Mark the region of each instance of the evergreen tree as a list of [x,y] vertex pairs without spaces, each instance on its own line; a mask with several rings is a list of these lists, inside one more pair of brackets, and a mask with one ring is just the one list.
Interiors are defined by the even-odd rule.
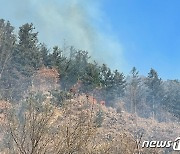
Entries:
[[126,85],[125,77],[124,77],[123,73],[120,73],[116,70],[112,73],[110,69],[104,63],[101,68],[100,77],[101,84],[102,88],[102,97],[105,98],[106,104],[110,106],[114,106],[114,102],[118,99],[122,97],[124,94],[124,89]]
[[83,86],[83,90],[85,93],[92,92],[93,92],[94,89],[99,88],[100,88],[101,83],[100,82],[100,71],[99,67],[96,62],[92,63],[88,63],[86,68],[85,71],[84,75],[82,76]]
[[119,73],[118,70],[115,70],[113,76],[113,88],[115,96],[115,97],[120,98],[122,98],[124,95],[125,88],[126,86],[126,82],[125,77],[123,73]]
[[86,69],[88,65],[88,58],[89,60],[88,52],[79,50],[79,51],[76,50],[72,48],[70,50],[70,56],[66,61],[65,65],[64,76],[62,77],[62,81],[64,85],[67,89],[71,88],[73,85],[77,83],[77,81],[82,80],[83,76],[86,71]]
[[43,67],[43,65],[46,66],[51,66],[51,60],[50,62],[51,59],[49,57],[50,51],[46,46],[45,44],[40,44],[40,47],[39,45],[41,55],[40,58],[41,56],[40,61],[40,65],[41,63]]
[[136,113],[137,110],[137,106],[138,102],[142,101],[141,100],[140,97],[141,93],[140,95],[141,91],[141,83],[140,83],[141,81],[139,75],[139,73],[135,67],[133,67],[131,71],[130,80],[129,78],[128,85],[126,91],[126,101],[128,101],[130,105],[131,111],[131,113]]
[[41,60],[41,53],[39,49],[38,39],[37,37],[38,33],[37,32],[33,32],[34,29],[33,24],[28,24],[28,23],[20,27],[19,32],[19,36],[18,34],[19,39],[19,43],[18,43],[16,51],[13,56],[14,56],[14,65],[15,65],[17,70],[27,76],[31,76],[33,74],[34,70],[38,68],[42,65]]
[[168,81],[164,83],[165,89],[165,93],[163,99],[163,104],[162,104],[163,106],[166,110],[167,111],[173,114],[174,115],[180,120],[180,82],[177,80],[168,80]]
[[152,68],[148,74],[148,76],[145,83],[148,88],[148,93],[147,100],[150,106],[152,106],[152,115],[154,119],[157,113],[158,107],[160,106],[162,99],[163,90],[162,85],[162,80],[158,77],[158,73],[153,69]]
[[14,51],[15,47],[16,37],[14,33],[14,26],[13,28],[9,22],[5,22],[2,18],[0,21],[0,81],[3,76],[3,73],[9,69],[10,69],[9,66],[10,68],[12,57],[13,59],[12,55]]
[[[2,18],[0,21],[0,99],[10,99],[10,94],[12,90],[13,85],[12,87],[14,81],[11,79],[13,79],[13,75],[12,70],[13,70],[12,63],[13,56],[12,56],[15,51],[16,43],[16,37],[14,33],[14,28],[15,27],[11,26],[10,22],[5,22]],[[11,91],[10,89],[11,87]]]
[[9,84],[8,88],[9,96],[7,97],[11,97],[14,100],[19,100],[24,93],[25,93],[29,86],[31,86],[31,78],[35,71],[41,66],[42,66],[42,56],[40,48],[39,50],[39,45],[37,35],[39,33],[33,32],[35,28],[34,29],[33,24],[26,24],[22,26],[21,26],[19,30],[18,36],[19,40],[13,53],[12,57],[13,57],[11,66],[13,66],[11,73],[11,75],[8,80],[5,81]]

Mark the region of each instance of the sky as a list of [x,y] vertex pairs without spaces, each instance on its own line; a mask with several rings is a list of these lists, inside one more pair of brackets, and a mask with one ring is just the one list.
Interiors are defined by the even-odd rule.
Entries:
[[100,63],[106,63],[110,68],[115,69],[128,74],[134,65],[138,69],[141,74],[146,76],[150,69],[154,68],[162,79],[180,79],[180,22],[179,18],[180,14],[180,1],[178,0],[126,0],[37,0],[0,0],[0,17],[11,22],[16,28],[16,33],[21,25],[27,23],[33,23],[39,33],[39,38],[40,42],[44,42],[50,48],[58,44],[60,47],[73,45],[76,48],[86,50],[90,53],[91,57]]

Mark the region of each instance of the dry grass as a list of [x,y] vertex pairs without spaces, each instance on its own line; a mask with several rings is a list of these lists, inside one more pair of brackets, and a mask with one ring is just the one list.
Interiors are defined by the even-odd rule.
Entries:
[[[56,107],[52,105],[49,99],[44,100],[40,106],[36,106],[38,105],[30,99],[25,102],[28,104],[21,116],[21,121],[16,114],[10,114],[8,119],[4,136],[5,147],[1,148],[1,153],[12,154],[63,154],[135,154],[150,154],[163,153],[159,150],[155,149],[141,149],[141,142],[153,135],[153,139],[161,137],[161,139],[167,139],[174,138],[178,134],[177,129],[180,125],[171,123],[159,123],[151,119],[144,119],[130,114],[126,112],[118,113],[112,108],[107,108],[99,104],[91,103],[84,95],[70,100],[65,101],[63,107]],[[101,127],[97,127],[96,118],[98,111],[102,111],[104,120]],[[177,130],[172,133],[168,132],[168,131]]]

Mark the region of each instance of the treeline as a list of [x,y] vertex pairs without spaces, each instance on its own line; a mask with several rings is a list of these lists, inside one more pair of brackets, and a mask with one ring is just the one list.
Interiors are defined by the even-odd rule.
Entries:
[[79,93],[84,93],[93,95],[97,99],[105,101],[107,106],[116,107],[120,113],[123,109],[122,107],[123,101],[125,109],[132,113],[136,113],[143,117],[153,117],[159,120],[164,120],[164,117],[167,111],[179,119],[180,114],[180,84],[179,80],[172,80],[164,81],[159,77],[157,72],[153,69],[150,70],[147,77],[140,76],[135,66],[127,77],[121,72],[117,70],[113,71],[106,64],[100,65],[96,62],[92,62],[92,60],[89,56],[87,51],[78,50],[73,47],[67,47],[61,48],[56,46],[50,49],[44,44],[40,43],[38,39],[38,34],[35,30],[33,24],[24,24],[19,29],[18,34],[15,35],[14,28],[10,23],[2,19],[0,21],[0,97],[4,100],[9,100],[15,103],[21,99],[31,85],[32,76],[37,70],[43,67],[54,68],[60,73],[59,80],[60,87],[57,93],[68,92],[70,91],[72,87],[78,83],[82,85],[74,92]]

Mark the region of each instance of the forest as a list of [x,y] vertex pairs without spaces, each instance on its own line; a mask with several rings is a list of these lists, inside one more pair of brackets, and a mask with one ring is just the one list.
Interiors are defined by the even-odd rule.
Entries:
[[[68,45],[60,46],[48,47],[43,43],[38,40],[38,33],[32,23],[27,23],[19,27],[17,35],[15,32],[15,27],[12,26],[10,22],[3,19],[0,20],[0,100],[3,101],[9,102],[9,106],[15,106],[11,108],[19,119],[20,123],[11,125],[14,121],[11,114],[11,119],[9,123],[10,133],[14,140],[17,147],[14,149],[15,153],[39,153],[35,146],[38,144],[34,138],[33,142],[34,148],[21,147],[20,143],[28,143],[25,138],[18,141],[16,138],[19,134],[12,128],[19,127],[22,123],[31,130],[31,125],[23,121],[26,119],[38,121],[34,116],[29,113],[27,117],[22,117],[20,116],[26,113],[25,109],[29,107],[29,111],[34,110],[32,108],[39,105],[38,110],[46,119],[51,116],[51,113],[43,113],[43,111],[50,110],[48,105],[43,106],[42,103],[44,99],[44,94],[51,96],[51,108],[60,108],[66,106],[70,110],[76,110],[74,106],[70,107],[67,105],[70,100],[77,98],[86,99],[95,104],[103,108],[104,107],[114,110],[119,114],[125,112],[142,118],[153,119],[160,123],[163,122],[171,122],[178,123],[180,120],[180,82],[178,79],[170,80],[162,80],[155,69],[151,68],[146,76],[139,74],[138,68],[134,67],[132,69],[128,75],[126,75],[117,68],[117,70],[113,70],[105,64],[100,64],[92,59],[88,53],[88,51],[81,50]],[[59,149],[60,153],[78,153],[72,150],[79,151],[76,149],[82,143],[81,147],[88,147],[81,142],[77,141],[78,137],[74,137],[74,142],[78,144],[76,148],[71,146],[69,142],[68,147]],[[103,120],[103,112],[95,107],[95,118],[97,123],[96,127],[99,128]],[[46,86],[49,88],[42,87],[41,79],[46,78]],[[42,118],[38,124],[45,126],[46,121]],[[88,124],[92,133],[95,128],[90,124]],[[87,135],[89,132],[81,131],[83,135]],[[54,153],[52,149],[48,152],[44,151],[44,153]],[[92,118],[92,116],[88,117],[85,112],[83,117]],[[86,136],[82,140],[89,140]],[[78,102],[76,102],[76,107],[78,108]],[[35,90],[31,90],[34,85]],[[4,109],[1,109],[1,113],[3,113]],[[68,111],[62,113],[68,114]],[[105,151],[101,151],[101,153],[106,153]],[[108,152],[112,154],[117,152]],[[40,116],[39,114],[35,114],[36,116]],[[57,134],[64,136],[63,132],[62,134]],[[33,92],[36,91],[36,96]],[[19,105],[22,105],[21,110]],[[33,102],[28,105],[29,102]],[[79,126],[79,123],[75,125]],[[93,153],[98,153],[97,151]]]

